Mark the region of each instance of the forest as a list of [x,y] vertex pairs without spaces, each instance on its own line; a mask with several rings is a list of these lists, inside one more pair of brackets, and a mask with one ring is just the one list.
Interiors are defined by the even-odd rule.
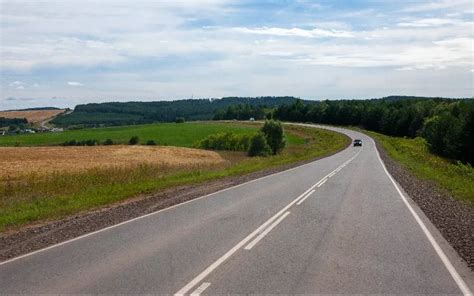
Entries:
[[309,122],[336,125],[355,126],[392,136],[413,138],[419,136],[425,139],[431,151],[439,155],[467,163],[474,164],[474,99],[466,99],[424,98],[417,97],[388,97],[383,99],[363,100],[349,100],[325,101],[309,104],[299,100],[291,104],[285,104],[276,108],[273,113],[273,118],[284,121],[303,122]]
[[8,118],[0,117],[0,128],[6,127],[15,128],[23,127],[27,125],[27,120],[24,118]]
[[79,105],[75,107],[74,112],[55,118],[52,122],[58,126],[90,126],[113,125],[122,125],[139,124],[157,122],[173,122],[178,118],[183,118],[188,121],[197,120],[212,120],[218,110],[223,110],[230,106],[244,105],[253,107],[258,106],[263,106],[267,108],[274,108],[283,104],[292,104],[298,99],[294,97],[259,97],[255,98],[243,97],[226,97],[221,99],[193,99],[170,101],[144,102],[123,102],[98,103]]

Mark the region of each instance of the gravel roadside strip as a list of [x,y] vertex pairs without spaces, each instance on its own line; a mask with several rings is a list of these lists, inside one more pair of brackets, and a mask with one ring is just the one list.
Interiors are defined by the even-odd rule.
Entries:
[[375,140],[377,148],[384,163],[390,173],[403,188],[412,200],[421,208],[424,213],[457,252],[461,258],[465,260],[470,269],[474,272],[474,208],[467,203],[454,199],[450,193],[445,190],[440,189],[434,182],[425,180],[418,179],[398,163],[389,157],[379,142]]
[[336,154],[351,145],[350,140],[347,146],[324,156],[301,161],[240,176],[228,177],[221,179],[202,183],[174,187],[151,194],[142,195],[122,202],[55,221],[44,222],[24,227],[19,230],[10,231],[0,234],[0,262],[78,237],[122,222],[203,196],[240,184],[324,158]]

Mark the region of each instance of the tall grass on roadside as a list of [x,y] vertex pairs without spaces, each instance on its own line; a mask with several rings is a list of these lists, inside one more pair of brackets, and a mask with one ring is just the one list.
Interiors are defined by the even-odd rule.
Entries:
[[80,172],[53,172],[49,175],[32,173],[11,179],[0,180],[0,231],[5,225],[21,224],[46,218],[55,218],[119,200],[137,193],[143,193],[153,189],[157,189],[166,184],[166,179],[185,173],[203,171],[211,168],[211,166],[199,165],[189,165],[178,167],[174,166],[141,163],[136,165],[104,168],[95,168]]
[[466,201],[474,207],[474,169],[472,166],[449,160],[435,155],[429,151],[426,141],[422,138],[418,138],[412,139],[386,136],[378,133],[364,131],[379,141],[387,152],[389,156],[398,162],[416,176],[421,179],[433,181],[440,187],[449,191],[455,198]]

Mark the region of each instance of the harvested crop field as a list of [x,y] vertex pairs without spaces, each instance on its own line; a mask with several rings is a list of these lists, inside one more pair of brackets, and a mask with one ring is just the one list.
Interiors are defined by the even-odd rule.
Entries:
[[19,176],[32,173],[37,173],[44,174],[54,172],[78,172],[94,168],[123,167],[134,165],[143,164],[162,165],[168,168],[184,168],[188,166],[208,166],[222,164],[226,161],[216,152],[188,148],[174,147],[127,146],[102,146],[86,147],[30,147],[0,148],[0,161],[2,169],[0,171],[0,179],[14,179]]
[[39,110],[17,111],[0,111],[0,117],[9,118],[26,118],[29,123],[36,123],[49,119],[58,115],[59,114],[63,113],[64,111],[63,109],[59,109],[57,110]]

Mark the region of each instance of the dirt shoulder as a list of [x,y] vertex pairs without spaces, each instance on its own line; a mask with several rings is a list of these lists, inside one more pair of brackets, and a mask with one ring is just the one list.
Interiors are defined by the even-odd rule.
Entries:
[[180,186],[171,188],[152,194],[140,196],[126,201],[96,210],[80,214],[64,219],[28,226],[16,231],[10,231],[0,235],[0,262],[84,235],[125,221],[175,205],[230,187],[305,164],[323,158],[333,155],[349,147],[345,147],[323,157],[315,158],[239,176],[229,177],[199,184]]
[[398,163],[389,157],[381,145],[375,140],[381,157],[390,173],[403,188],[411,198],[422,210],[425,214],[462,258],[466,261],[470,269],[474,271],[474,208],[464,202],[455,199],[445,190],[440,189],[434,182],[418,179]]

